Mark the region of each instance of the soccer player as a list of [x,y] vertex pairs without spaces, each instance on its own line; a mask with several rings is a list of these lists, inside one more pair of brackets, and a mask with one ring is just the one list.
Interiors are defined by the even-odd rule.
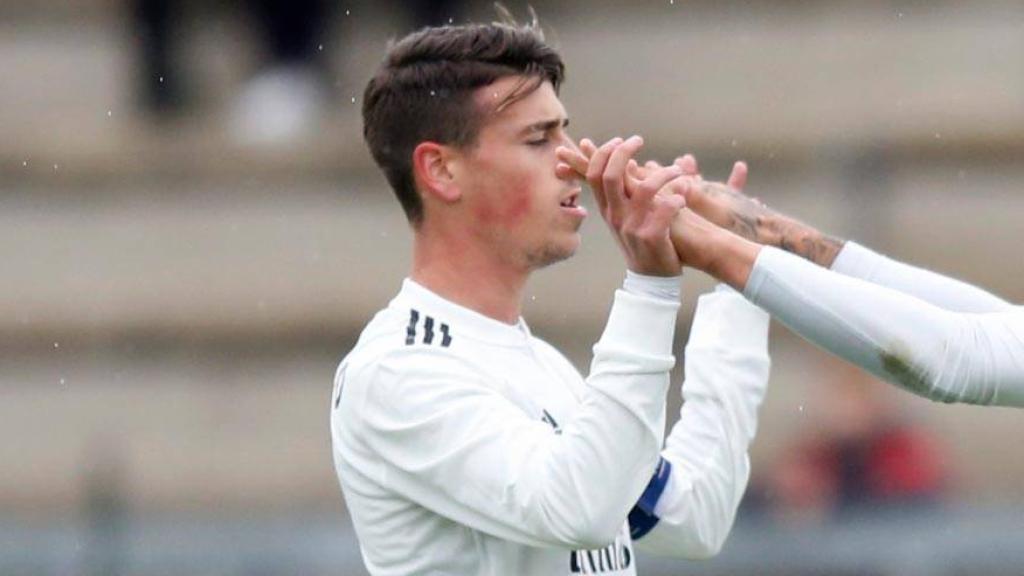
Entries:
[[374,317],[337,370],[331,402],[331,432],[335,465],[366,565],[372,574],[636,574],[634,546],[681,557],[704,558],[717,554],[729,532],[749,475],[748,446],[753,437],[768,375],[767,315],[727,287],[700,298],[686,353],[684,403],[679,420],[665,440],[665,399],[674,360],[671,347],[680,297],[681,260],[669,238],[669,226],[683,203],[681,197],[656,192],[683,175],[679,167],[665,167],[623,188],[621,174],[643,143],[639,138],[611,140],[597,152],[591,184],[628,266],[623,288],[617,291],[586,380],[557,350],[531,334],[520,314],[524,286],[534,270],[570,257],[581,243],[578,229],[587,212],[579,205],[579,179],[556,175],[556,147],[573,144],[565,130],[569,120],[557,94],[563,75],[562,59],[543,39],[535,25],[500,24],[427,28],[393,44],[365,92],[363,111],[365,141],[402,205],[413,230],[413,266],[395,299]]
[[[746,165],[737,163],[727,185],[699,179],[695,158],[688,155],[676,160],[689,178],[674,182],[672,189],[686,197],[689,209],[680,212],[672,235],[678,251],[691,264],[743,292],[745,296],[805,338],[889,382],[934,401],[1024,407],[1024,307],[1015,306],[975,286],[887,258],[856,243],[837,239],[741,194],[746,178]],[[581,150],[559,149],[560,173],[587,173],[587,156],[597,157],[594,145],[583,141]],[[659,168],[655,162],[632,167],[634,175]]]

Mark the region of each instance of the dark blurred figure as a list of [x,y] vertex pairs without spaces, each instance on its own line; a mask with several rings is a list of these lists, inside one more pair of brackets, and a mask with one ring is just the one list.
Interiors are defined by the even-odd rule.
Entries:
[[938,446],[929,433],[905,417],[895,404],[894,392],[861,371],[838,361],[829,361],[836,378],[828,386],[823,405],[809,415],[813,424],[802,438],[784,452],[774,468],[755,484],[753,500],[760,509],[784,521],[825,521],[845,518],[853,514],[903,512],[939,504],[948,484],[947,475]]
[[[329,89],[322,47],[327,27],[337,8],[324,0],[243,0],[241,5],[253,19],[266,54],[265,62],[238,94],[229,118],[232,135],[244,144],[270,144],[292,141],[314,129],[319,115],[327,105]],[[140,49],[140,95],[144,108],[158,119],[172,116],[186,107],[190,86],[181,66],[177,61],[182,14],[189,2],[181,0],[131,0]],[[399,3],[411,15],[413,28],[448,23],[461,4],[458,0],[414,0]]]

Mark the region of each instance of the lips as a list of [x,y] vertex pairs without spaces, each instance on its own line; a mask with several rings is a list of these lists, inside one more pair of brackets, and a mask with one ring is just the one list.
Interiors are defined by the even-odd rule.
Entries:
[[560,205],[565,208],[574,208],[578,206],[579,199],[581,194],[581,188],[577,188],[573,190],[572,189],[571,193],[560,201]]
[[587,210],[581,205],[579,203],[581,195],[581,188],[576,188],[567,196],[561,199],[560,206],[563,211],[575,218],[581,219],[587,217]]

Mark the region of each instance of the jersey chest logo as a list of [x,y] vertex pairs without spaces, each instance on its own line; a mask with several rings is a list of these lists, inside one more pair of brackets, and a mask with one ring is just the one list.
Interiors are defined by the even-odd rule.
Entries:
[[541,420],[549,424],[554,430],[556,434],[561,434],[562,430],[554,418],[546,409],[542,409],[543,414]]

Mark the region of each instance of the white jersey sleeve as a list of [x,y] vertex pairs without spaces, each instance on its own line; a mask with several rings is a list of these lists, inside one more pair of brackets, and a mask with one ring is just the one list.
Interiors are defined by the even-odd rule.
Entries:
[[914,393],[937,401],[1024,407],[1024,308],[1014,307],[990,313],[972,313],[951,311],[900,291],[823,269],[795,256],[767,246],[760,251],[744,292],[748,298],[806,339],[888,381]]
[[349,366],[343,390],[348,421],[358,423],[352,432],[378,459],[377,479],[388,489],[453,522],[502,539],[526,545],[571,548],[597,548],[613,542],[628,513],[644,489],[657,462],[665,425],[665,400],[670,370],[674,364],[671,347],[678,304],[632,295],[620,290],[616,294],[605,332],[597,345],[579,409],[557,434],[544,422],[531,417],[501,394],[468,360],[445,350],[412,347],[391,351],[384,357],[359,367]]
[[730,288],[720,286],[715,292],[700,297],[685,354],[684,402],[679,419],[667,439],[659,469],[629,519],[636,548],[657,554],[691,558],[708,558],[718,553],[729,534],[748,481],[750,469],[747,449],[756,432],[758,410],[766,391],[770,367],[767,345],[769,316]]
[[900,291],[950,311],[980,313],[1004,311],[1011,309],[1012,305],[1004,300],[976,286],[886,257],[854,242],[848,240],[830,268],[839,273]]

